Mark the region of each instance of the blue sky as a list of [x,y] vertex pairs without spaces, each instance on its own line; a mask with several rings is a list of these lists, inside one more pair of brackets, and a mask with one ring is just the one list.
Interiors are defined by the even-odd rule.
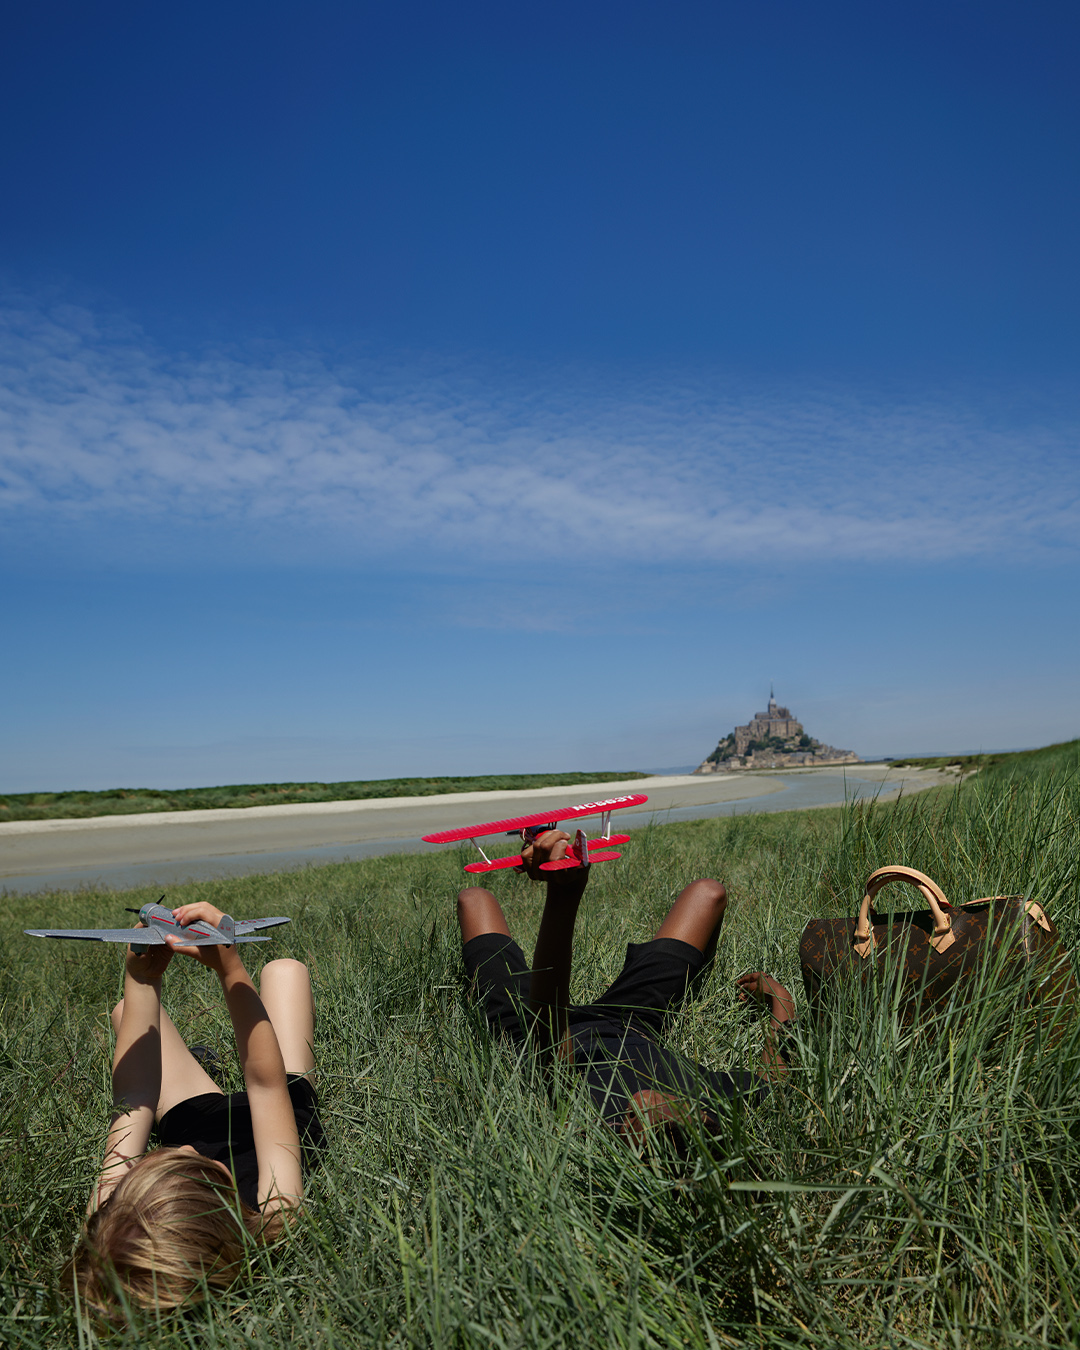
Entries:
[[0,38],[0,536],[5,644],[0,790],[686,765],[764,703],[770,679],[814,735],[867,755],[1032,745],[1077,735],[1080,281],[1078,13],[1066,5],[422,5],[43,5],[7,14]]

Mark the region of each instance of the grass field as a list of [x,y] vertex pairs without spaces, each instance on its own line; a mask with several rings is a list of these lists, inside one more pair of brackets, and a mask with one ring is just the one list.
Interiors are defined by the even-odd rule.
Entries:
[[437,795],[462,792],[518,790],[628,780],[648,776],[638,772],[598,772],[413,778],[325,783],[283,783],[236,785],[202,788],[162,790],[144,788],[7,794],[0,796],[0,821],[38,820],[200,809],[241,809],[255,806]]
[[[145,1321],[117,1342],[171,1347],[398,1346],[507,1347],[1007,1347],[1080,1344],[1080,1030],[1072,1022],[1048,1039],[1016,1005],[1015,990],[992,991],[939,1039],[898,1031],[888,1007],[863,998],[840,1005],[827,1036],[802,1023],[800,1068],[759,1109],[734,1118],[722,1149],[692,1148],[689,1161],[630,1152],[596,1125],[588,1099],[566,1082],[549,1097],[531,1071],[481,1035],[462,991],[453,902],[462,858],[451,850],[177,888],[170,899],[205,897],[239,917],[282,913],[295,919],[251,960],[293,954],[309,960],[319,1001],[318,1054],[330,1154],[312,1183],[306,1220],[273,1261],[257,1252],[243,1289],[184,1319]],[[719,819],[637,831],[620,864],[595,869],[580,921],[575,996],[584,1001],[618,970],[625,941],[647,938],[684,882],[698,874],[723,877],[732,896],[714,971],[672,1027],[673,1043],[715,1069],[749,1064],[761,1045],[761,1026],[737,1009],[731,980],[755,966],[772,970],[801,997],[796,939],[809,915],[854,913],[868,872],[890,861],[913,865],[936,877],[952,900],[1028,890],[1048,909],[1074,951],[1080,927],[1078,750],[1076,742],[897,804]],[[57,1292],[57,1273],[72,1246],[110,1113],[107,1010],[120,991],[120,951],[24,938],[23,926],[121,922],[123,908],[157,896],[142,892],[5,900],[0,915],[0,1344],[15,1346],[93,1345]],[[188,1035],[229,1052],[228,1027],[210,975],[178,960],[166,975],[166,1003]],[[503,872],[494,886],[527,950],[540,913],[539,887]]]

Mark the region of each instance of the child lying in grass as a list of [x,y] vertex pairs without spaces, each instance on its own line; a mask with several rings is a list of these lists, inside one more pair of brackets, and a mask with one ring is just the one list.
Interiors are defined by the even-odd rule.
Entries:
[[786,989],[764,971],[747,974],[737,981],[742,1000],[762,1002],[770,1011],[762,1071],[731,1074],[714,1072],[693,1064],[659,1042],[667,1015],[683,1000],[690,980],[712,957],[726,908],[726,889],[715,880],[694,881],[682,891],[651,942],[629,945],[623,971],[602,997],[590,1005],[573,1007],[567,1002],[576,914],[589,877],[587,868],[542,873],[540,863],[565,856],[569,835],[553,829],[526,846],[521,855],[530,876],[547,881],[547,896],[530,972],[494,895],[478,886],[462,890],[457,901],[464,963],[490,1026],[521,1045],[531,1029],[544,1053],[552,1052],[582,1074],[605,1121],[631,1140],[641,1141],[650,1127],[663,1126],[680,1135],[695,1115],[708,1131],[720,1127],[710,1103],[742,1096],[756,1103],[765,1093],[769,1080],[786,1072],[776,1033],[794,1017],[794,1000]]
[[[82,1304],[106,1319],[123,1319],[124,1303],[168,1309],[200,1299],[207,1290],[225,1289],[241,1274],[247,1241],[270,1242],[280,1235],[288,1212],[302,1196],[301,1139],[315,1149],[323,1142],[313,1082],[313,1001],[307,969],[299,960],[275,960],[263,967],[260,997],[234,946],[185,947],[177,936],[166,946],[149,946],[142,955],[128,948],[124,997],[111,1014],[116,1035],[112,1077],[114,1110],[101,1172],[88,1205],[89,1216],[67,1276]],[[161,979],[175,951],[193,958],[217,973],[233,1025],[247,1092],[225,1095],[192,1055],[161,1004]],[[218,925],[223,913],[207,903],[195,903],[174,911],[183,926],[200,919]],[[163,1147],[146,1152],[153,1131]]]

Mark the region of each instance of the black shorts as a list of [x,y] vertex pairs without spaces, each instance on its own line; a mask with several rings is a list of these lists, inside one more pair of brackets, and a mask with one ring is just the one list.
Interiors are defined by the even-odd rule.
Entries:
[[[241,1200],[252,1209],[257,1209],[258,1165],[247,1092],[229,1093],[205,1093],[185,1099],[165,1113],[154,1128],[158,1141],[164,1147],[191,1146],[204,1156],[224,1163],[233,1174]],[[326,1140],[319,1117],[317,1093],[309,1080],[301,1075],[289,1074],[286,1079],[303,1151],[305,1167],[310,1168]]]
[[[619,1125],[626,1117],[633,1094],[650,1088],[702,1103],[712,1118],[717,1104],[742,1096],[757,1103],[768,1089],[751,1073],[728,1074],[705,1069],[659,1043],[667,1018],[682,1003],[691,980],[705,962],[698,948],[676,939],[660,938],[641,944],[629,944],[622,972],[596,1002],[567,1009],[567,1024],[572,1043],[574,1068],[585,1077],[592,1097],[608,1124]],[[504,934],[484,934],[463,945],[463,961],[491,1029],[523,1045],[527,1039],[529,970],[520,947]]]

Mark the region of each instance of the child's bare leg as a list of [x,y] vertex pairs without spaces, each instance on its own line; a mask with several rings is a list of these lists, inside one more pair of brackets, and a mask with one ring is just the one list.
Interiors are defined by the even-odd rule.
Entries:
[[279,958],[266,964],[260,977],[260,996],[278,1040],[286,1073],[307,1076],[310,1082],[314,1080],[315,1059],[313,1046],[315,1011],[309,972],[304,962],[289,958]]
[[[222,1090],[195,1059],[166,1011],[162,1007],[160,1017],[161,1049],[161,1088],[155,1115],[157,1121],[172,1107],[192,1097],[211,1093],[222,1095]],[[111,1011],[113,1031],[118,1033],[123,1011],[123,999]]]
[[476,937],[491,933],[511,936],[503,911],[492,893],[480,887],[467,887],[459,893],[457,910],[463,945]]
[[691,882],[679,895],[655,936],[659,938],[674,938],[690,944],[705,954],[707,960],[712,959],[725,912],[727,897],[723,884],[709,878]]

